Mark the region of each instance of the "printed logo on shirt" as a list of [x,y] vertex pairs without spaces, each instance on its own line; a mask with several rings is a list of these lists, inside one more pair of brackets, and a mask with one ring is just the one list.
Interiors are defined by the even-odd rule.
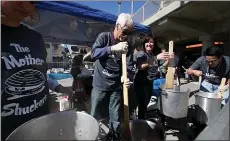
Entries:
[[220,77],[215,75],[216,74],[205,73],[205,77],[204,77],[207,81],[216,83],[220,82]]
[[[45,61],[39,58],[34,58],[30,55],[32,54],[27,54],[29,55],[25,55],[24,58],[21,58],[17,60],[14,56],[10,55],[8,57],[4,56],[2,57],[3,61],[4,59],[5,65],[8,70],[21,67],[25,66],[34,65],[43,65],[44,62]],[[28,47],[22,47],[18,44],[12,43],[9,45],[15,47],[16,51],[19,53],[24,53],[28,52],[29,53],[30,51]]]
[[[14,102],[14,100],[38,94],[44,90],[45,89],[45,85],[46,79],[43,73],[37,70],[31,69],[26,69],[17,72],[8,77],[5,82],[4,94],[8,94],[6,101],[11,101],[13,102],[2,106],[2,111],[1,116],[9,116],[13,114],[16,115],[21,115],[28,114],[34,111],[43,105],[47,99],[46,95],[41,99],[37,101],[37,99],[30,101],[27,102],[33,104],[23,107],[18,103]],[[18,68],[25,66],[34,65],[43,65],[44,62],[45,61],[39,58],[33,58],[29,53],[30,51],[28,47],[22,47],[18,44],[12,43],[9,45],[14,47],[18,53],[27,53],[29,54],[24,56],[26,57],[24,58],[17,59],[11,54],[6,55],[6,53],[2,58],[5,64],[6,68],[6,69],[10,71],[11,69]]]
[[28,70],[23,70],[18,72],[14,74],[5,81],[6,86],[5,88],[5,92],[11,95],[13,97],[10,97],[6,100],[12,100],[32,95],[35,95],[42,91],[45,87],[44,85],[45,81],[45,78],[43,74],[39,71],[31,69],[26,69]]
[[38,101],[36,100],[33,101],[33,104],[30,105],[25,107],[20,106],[20,104],[18,103],[11,103],[3,106],[1,116],[4,117],[9,116],[14,114],[16,116],[25,115],[31,113],[40,107],[46,102],[47,98],[46,94],[42,99]]

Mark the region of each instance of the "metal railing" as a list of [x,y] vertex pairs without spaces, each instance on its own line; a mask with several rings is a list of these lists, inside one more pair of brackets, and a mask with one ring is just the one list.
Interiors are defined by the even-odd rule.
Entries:
[[65,70],[71,69],[70,68],[71,63],[69,62],[49,62],[47,63],[48,65],[48,69],[57,68],[63,68]]
[[167,6],[173,2],[173,0],[169,1],[147,1],[138,11],[133,14],[133,20],[138,23],[142,23],[143,22],[159,11],[161,9]]
[[[69,70],[71,66],[71,62],[49,62],[47,63],[48,65],[48,69],[51,69],[49,70],[56,68],[61,68],[65,70]],[[87,66],[88,69],[94,69],[94,63],[92,62],[83,62],[84,65]]]

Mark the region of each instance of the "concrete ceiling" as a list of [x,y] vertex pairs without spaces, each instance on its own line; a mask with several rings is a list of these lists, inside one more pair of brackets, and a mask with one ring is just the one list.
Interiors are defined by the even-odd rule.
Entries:
[[163,40],[163,39],[167,42],[169,41],[167,40],[172,40],[177,41],[186,40],[190,38],[194,38],[202,35],[207,35],[215,33],[225,32],[229,32],[230,30],[230,1],[195,1],[197,2],[192,1],[191,2],[187,4],[175,11],[169,14],[162,18],[158,21],[151,24],[152,30],[157,35]]
[[187,5],[185,5],[185,7],[178,10],[168,15],[170,16],[170,17],[190,19],[200,21],[208,22],[219,21],[230,18],[230,1],[195,1],[197,2],[193,2]]

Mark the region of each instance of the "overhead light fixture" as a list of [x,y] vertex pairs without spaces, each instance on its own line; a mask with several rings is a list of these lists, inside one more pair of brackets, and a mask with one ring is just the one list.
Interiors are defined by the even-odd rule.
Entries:
[[158,24],[159,26],[164,24],[167,23],[168,19],[166,19],[164,20],[159,22]]
[[30,26],[35,26],[39,24],[40,20],[40,15],[38,10],[36,10],[33,14],[28,17],[27,17],[23,20],[23,24],[24,23]]
[[[193,44],[195,45],[189,45],[185,47],[187,48],[198,48],[202,47],[203,44]],[[225,44],[223,42],[214,42],[214,46],[215,45]]]
[[77,31],[78,25],[77,19],[75,17],[71,20],[70,25],[70,26],[73,31]]
[[221,45],[225,43],[223,42],[214,42],[215,45],[221,44]]

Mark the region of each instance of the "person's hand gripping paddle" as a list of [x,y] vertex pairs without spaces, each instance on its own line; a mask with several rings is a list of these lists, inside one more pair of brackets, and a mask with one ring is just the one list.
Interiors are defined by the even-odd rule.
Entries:
[[[169,61],[169,65],[166,76],[165,84],[165,88],[168,89],[173,89],[174,87],[174,79],[175,67],[174,69],[171,65],[171,58]],[[169,44],[169,54],[172,54],[173,52],[173,41],[170,41]]]
[[218,98],[222,99],[222,93],[224,92],[220,91],[220,90],[224,88],[222,87],[224,87],[226,82],[226,78],[222,78],[221,83],[219,87],[219,91],[217,94]]

